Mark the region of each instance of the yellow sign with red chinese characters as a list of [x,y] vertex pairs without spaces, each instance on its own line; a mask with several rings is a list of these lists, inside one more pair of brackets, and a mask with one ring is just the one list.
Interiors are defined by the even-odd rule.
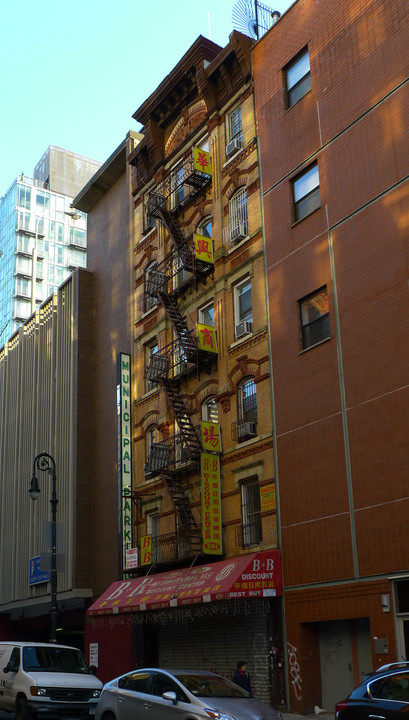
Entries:
[[205,554],[222,555],[222,549],[221,499],[220,468],[219,456],[206,453],[201,453],[201,485],[202,529],[203,551]]
[[218,352],[217,347],[217,341],[215,328],[213,326],[209,326],[199,323],[197,324],[198,332],[199,344],[199,348],[206,351],[216,353]]
[[151,564],[152,558],[152,535],[141,536],[141,551],[140,555],[141,557],[141,566]]
[[213,252],[213,246],[212,239],[195,233],[194,232],[193,236],[195,251],[195,258],[208,263],[214,263]]
[[271,484],[260,487],[261,512],[268,511],[276,509],[276,505],[275,484]]
[[203,172],[209,175],[212,175],[211,160],[209,153],[196,147],[193,147],[193,162],[195,170]]
[[205,421],[201,421],[201,428],[202,446],[203,450],[211,452],[222,452],[221,439],[220,426],[218,423],[214,423]]

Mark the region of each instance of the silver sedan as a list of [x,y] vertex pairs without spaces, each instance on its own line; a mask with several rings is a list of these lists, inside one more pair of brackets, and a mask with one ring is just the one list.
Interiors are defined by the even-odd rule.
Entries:
[[219,675],[210,672],[190,670],[170,670],[147,668],[135,670],[109,682],[104,686],[96,709],[95,720],[132,720],[143,716],[145,720],[223,720],[282,720],[281,714],[270,706],[252,697],[244,690],[232,682]]

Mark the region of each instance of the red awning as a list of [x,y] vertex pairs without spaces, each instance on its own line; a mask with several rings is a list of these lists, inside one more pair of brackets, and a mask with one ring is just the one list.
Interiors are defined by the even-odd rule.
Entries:
[[196,604],[228,599],[271,597],[282,595],[282,583],[280,553],[277,549],[224,559],[214,563],[140,577],[133,579],[114,582],[88,609],[88,615],[100,615],[141,611]]

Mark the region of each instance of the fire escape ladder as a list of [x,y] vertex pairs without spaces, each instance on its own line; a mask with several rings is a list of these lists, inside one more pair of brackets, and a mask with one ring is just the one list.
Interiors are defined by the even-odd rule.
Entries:
[[192,457],[198,457],[201,450],[201,443],[198,431],[192,422],[186,405],[180,396],[179,390],[175,382],[167,378],[163,378],[161,383],[165,390],[174,415],[178,423],[181,435],[189,450]]
[[179,477],[175,476],[171,476],[163,474],[162,479],[166,482],[176,511],[185,534],[185,539],[191,551],[198,554],[201,550],[201,542],[200,531],[194,518],[189,500],[184,491]]
[[174,216],[170,211],[163,207],[159,207],[157,210],[157,214],[162,223],[166,228],[170,236],[175,247],[179,248],[183,247],[186,243],[185,237],[179,228]]
[[166,312],[171,322],[177,336],[180,342],[181,347],[187,361],[196,362],[198,346],[198,342],[197,339],[189,329],[185,317],[179,310],[176,298],[167,293],[160,293],[159,297]]

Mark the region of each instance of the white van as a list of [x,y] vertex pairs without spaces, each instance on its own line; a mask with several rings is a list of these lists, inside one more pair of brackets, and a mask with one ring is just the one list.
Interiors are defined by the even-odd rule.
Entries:
[[0,642],[0,710],[16,712],[16,720],[29,720],[37,718],[76,718],[81,719],[93,717],[103,684],[96,678],[78,649],[64,645],[28,642]]

